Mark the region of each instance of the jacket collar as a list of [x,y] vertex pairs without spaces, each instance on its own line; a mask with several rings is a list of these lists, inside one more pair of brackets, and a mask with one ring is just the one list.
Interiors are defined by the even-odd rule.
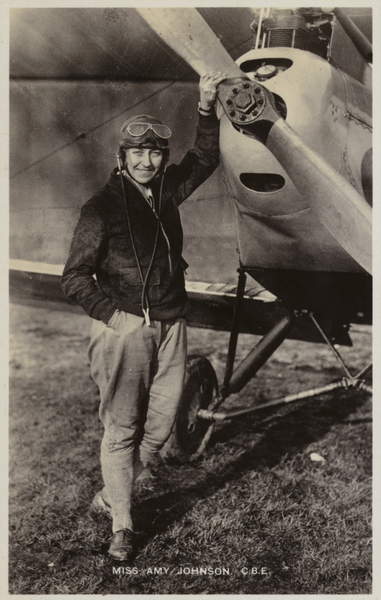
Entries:
[[[138,184],[129,177],[128,176],[124,178],[126,192],[129,202],[134,208],[134,210],[141,211],[149,210],[151,213],[151,208],[148,203],[146,197]],[[119,170],[116,167],[112,172],[106,186],[112,193],[118,196],[119,200],[123,202],[120,174]],[[152,190],[153,198],[156,199],[159,193],[160,179],[155,178],[150,188]]]
[[146,201],[148,201],[152,206],[153,198],[153,194],[152,187],[143,185],[134,180],[127,171],[123,171],[123,173],[130,183],[135,186],[140,193],[141,193],[145,200]]

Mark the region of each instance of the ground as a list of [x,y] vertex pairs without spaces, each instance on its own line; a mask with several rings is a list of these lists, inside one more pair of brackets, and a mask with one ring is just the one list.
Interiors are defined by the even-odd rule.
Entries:
[[[21,594],[192,593],[293,594],[342,593],[363,594],[371,592],[371,401],[366,392],[336,393],[227,423],[217,429],[203,457],[194,464],[164,464],[159,467],[157,483],[138,490],[135,503],[135,522],[139,533],[137,553],[132,570],[118,568],[106,555],[110,526],[106,518],[90,518],[87,506],[101,485],[98,457],[101,428],[97,418],[98,394],[89,376],[86,353],[89,325],[86,315],[60,311],[53,304],[44,306],[11,306],[10,477],[10,592]],[[238,396],[232,397],[225,406],[245,406],[332,381],[339,376],[338,365],[323,345],[287,341]],[[221,381],[228,340],[226,333],[189,329],[190,351],[209,357]],[[357,326],[352,333],[355,347],[342,349],[349,366],[355,371],[370,360],[370,328]],[[245,334],[240,341],[237,360],[243,357],[256,339]]]

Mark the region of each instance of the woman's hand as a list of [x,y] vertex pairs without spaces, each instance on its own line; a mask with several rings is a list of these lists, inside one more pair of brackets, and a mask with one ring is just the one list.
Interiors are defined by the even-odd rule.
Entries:
[[217,87],[223,80],[227,78],[227,74],[220,72],[216,72],[212,73],[207,73],[201,76],[199,84],[200,92],[200,108],[208,113],[213,107],[216,99],[217,93]]

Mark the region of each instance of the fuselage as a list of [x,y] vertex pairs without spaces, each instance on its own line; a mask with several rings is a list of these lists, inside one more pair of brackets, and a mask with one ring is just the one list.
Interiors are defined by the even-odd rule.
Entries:
[[[308,193],[301,195],[278,161],[262,143],[241,133],[233,127],[226,115],[221,116],[221,152],[235,207],[237,236],[241,264],[256,279],[291,305],[353,318],[356,313],[371,313],[371,279],[360,266],[338,243],[312,211]],[[319,154],[361,194],[371,203],[371,150],[372,140],[371,117],[371,92],[367,87],[332,66],[329,62],[309,52],[291,48],[266,48],[247,52],[237,62],[249,78],[255,79],[261,74],[261,83],[283,100],[286,113],[285,120],[306,143]]]

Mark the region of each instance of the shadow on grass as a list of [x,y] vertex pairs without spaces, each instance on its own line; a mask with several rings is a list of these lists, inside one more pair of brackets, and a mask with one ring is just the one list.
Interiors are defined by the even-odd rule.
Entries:
[[[367,402],[367,397],[363,392],[350,395],[329,396],[287,407],[274,413],[262,413],[260,421],[257,416],[233,421],[216,432],[211,441],[209,456],[217,455],[217,463],[222,464],[215,473],[207,473],[194,484],[196,464],[182,466],[170,473],[167,467],[162,466],[162,486],[166,485],[166,479],[173,490],[164,493],[147,490],[140,495],[135,505],[135,524],[139,533],[136,555],[156,536],[166,531],[189,512],[198,501],[211,497],[228,483],[238,480],[251,471],[265,471],[279,464],[285,456],[290,457],[301,452],[310,444],[319,440],[333,427],[339,423],[345,423],[349,416]],[[10,556],[14,563],[23,565],[25,581],[18,581],[16,571],[11,574],[13,593],[75,593],[117,593],[144,593],[146,585],[154,585],[147,580],[138,581],[115,577],[111,570],[113,562],[107,555],[110,522],[103,517],[97,518],[95,527],[87,512],[88,494],[99,481],[98,466],[93,472],[77,505],[69,513],[61,503],[47,518],[50,531],[66,532],[64,540],[54,536],[48,542],[33,538],[33,546],[26,546],[25,539],[15,544]],[[261,555],[261,559],[274,573],[271,580],[256,585],[257,592],[287,593],[291,590],[308,591],[306,582],[298,583],[281,570],[286,548],[291,565],[299,560],[302,548],[297,539],[283,534],[281,538],[274,537]],[[222,451],[233,448],[239,451],[241,456],[233,458],[227,453],[226,462]],[[293,462],[293,470],[301,471],[306,468],[302,460]],[[246,592],[252,593],[249,583],[236,583]],[[41,516],[40,523],[44,522],[45,508],[41,506],[37,518]],[[184,588],[178,589],[178,582],[173,582],[171,590],[184,593]],[[74,534],[74,522],[81,515],[79,529]],[[52,569],[47,566],[51,562],[57,566]],[[327,582],[322,582],[322,589],[327,589]],[[173,483],[176,479],[179,486],[173,489]]]
[[[259,420],[238,419],[226,425],[213,436],[209,447],[219,443],[229,442],[244,447],[249,435],[262,435],[261,439],[254,446],[241,454],[239,458],[228,463],[216,474],[209,474],[201,481],[194,485],[187,485],[179,489],[149,498],[139,503],[135,517],[137,529],[143,531],[140,537],[140,547],[146,545],[153,535],[161,533],[186,514],[198,500],[210,497],[227,483],[241,478],[244,474],[253,470],[260,471],[276,466],[285,456],[296,455],[312,443],[318,441],[335,425],[346,420],[350,414],[362,406],[368,399],[366,394],[358,392],[351,394],[342,394],[315,400],[313,404],[306,402],[290,411],[288,406],[286,414],[278,414]],[[160,519],[156,520],[159,513]]]

